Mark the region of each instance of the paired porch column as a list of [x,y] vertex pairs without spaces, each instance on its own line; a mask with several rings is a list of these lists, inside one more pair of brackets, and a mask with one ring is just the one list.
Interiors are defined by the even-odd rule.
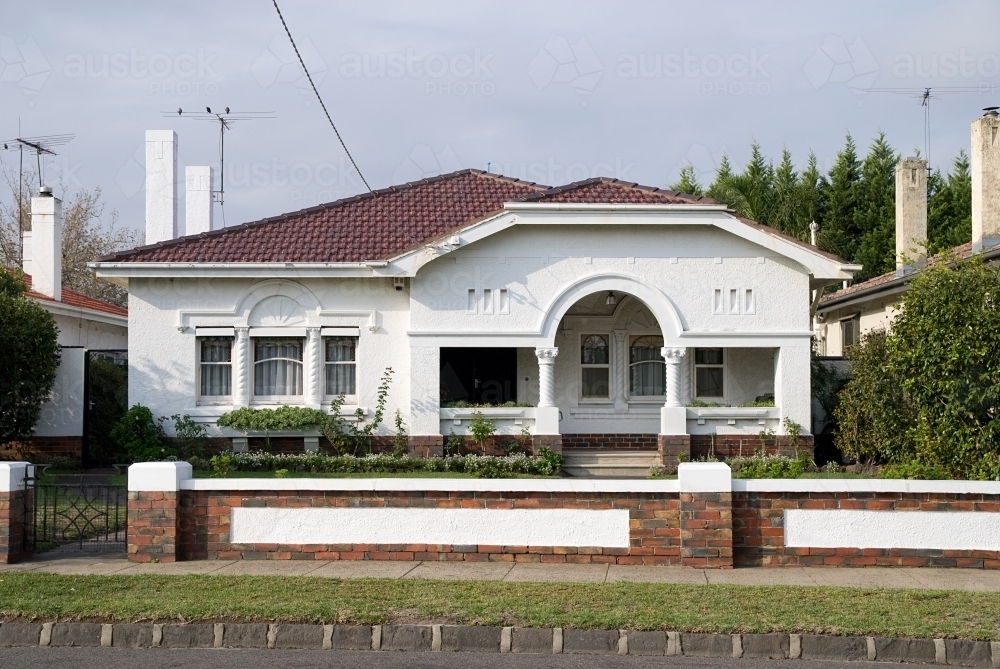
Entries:
[[611,359],[613,374],[613,389],[614,393],[613,400],[616,413],[628,413],[628,404],[626,400],[626,369],[629,363],[627,341],[627,333],[623,331],[614,331],[613,350]]
[[249,364],[249,346],[248,327],[236,327],[235,332],[235,337],[233,353],[232,386],[232,393],[233,405],[237,407],[244,407],[249,406],[250,393]]
[[555,405],[554,394],[554,363],[558,353],[558,348],[536,348],[535,352],[539,366],[539,401],[535,411],[534,447],[547,446],[561,453],[561,440],[559,426],[559,408]]
[[310,327],[307,331],[307,338],[304,358],[305,372],[304,384],[305,404],[311,408],[320,408],[323,395],[323,356],[321,332],[320,328]]
[[663,347],[661,352],[666,364],[666,407],[682,407],[682,364],[685,360],[687,349],[683,348]]
[[535,353],[538,360],[539,368],[539,400],[538,407],[554,407],[554,363],[558,353],[558,348],[536,348]]

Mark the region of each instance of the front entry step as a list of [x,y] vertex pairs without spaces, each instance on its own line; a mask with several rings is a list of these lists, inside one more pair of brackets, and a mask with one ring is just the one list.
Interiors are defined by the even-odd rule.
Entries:
[[568,450],[563,452],[564,458],[563,471],[570,476],[629,477],[647,477],[651,468],[660,464],[658,451],[607,451],[595,450],[591,451],[575,450]]

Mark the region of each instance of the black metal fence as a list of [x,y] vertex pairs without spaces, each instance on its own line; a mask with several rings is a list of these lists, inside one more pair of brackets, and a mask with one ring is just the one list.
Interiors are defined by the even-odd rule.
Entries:
[[101,484],[45,484],[33,483],[26,511],[27,517],[25,538],[28,550],[37,553],[56,550],[64,551],[125,552],[127,525],[127,491],[125,486]]

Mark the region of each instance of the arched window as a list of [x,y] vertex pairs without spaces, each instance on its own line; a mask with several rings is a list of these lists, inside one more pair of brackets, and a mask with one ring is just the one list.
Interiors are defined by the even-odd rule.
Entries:
[[644,335],[633,337],[630,346],[629,371],[630,395],[634,397],[651,396],[663,396],[665,392],[665,363],[660,351],[663,346],[663,338],[659,336]]
[[254,341],[254,395],[260,397],[298,396],[303,394],[303,343],[301,338],[270,339],[260,338]]

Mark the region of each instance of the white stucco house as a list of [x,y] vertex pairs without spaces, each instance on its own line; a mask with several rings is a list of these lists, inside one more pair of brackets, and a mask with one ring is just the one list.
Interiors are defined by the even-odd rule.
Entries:
[[[383,370],[394,369],[387,415],[401,411],[414,450],[435,453],[451,433],[466,434],[473,409],[462,403],[494,405],[482,410],[505,436],[530,431],[534,445],[548,444],[597,467],[614,467],[615,453],[633,463],[674,462],[677,452],[712,448],[753,450],[763,429],[782,434],[784,418],[801,425],[807,443],[810,420],[811,291],[848,279],[858,267],[733,213],[712,200],[601,178],[554,188],[473,170],[460,171],[242,225],[174,238],[176,230],[176,135],[151,131],[147,136],[147,240],[155,243],[93,263],[98,275],[129,287],[129,402],[147,404],[157,416],[186,413],[207,424],[216,436],[239,436],[216,429],[214,419],[235,407],[288,404],[321,408],[343,393],[346,414],[360,407],[370,413]],[[189,230],[210,218],[188,209]]]

